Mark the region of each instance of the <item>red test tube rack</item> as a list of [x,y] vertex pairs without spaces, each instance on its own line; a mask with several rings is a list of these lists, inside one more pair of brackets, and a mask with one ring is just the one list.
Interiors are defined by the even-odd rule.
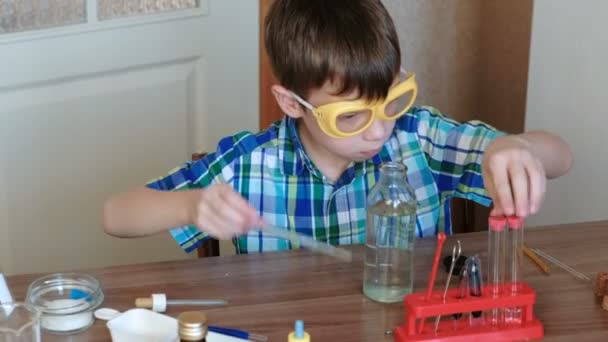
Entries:
[[[406,319],[404,323],[396,328],[394,332],[394,342],[419,341],[462,342],[475,341],[521,341],[542,339],[544,335],[544,330],[541,322],[533,316],[533,308],[536,297],[535,291],[523,282],[517,295],[492,296],[489,286],[484,286],[481,297],[475,297],[469,296],[461,298],[457,289],[448,290],[447,302],[443,303],[443,291],[434,291],[430,299],[426,301],[426,293],[418,292],[405,296],[404,301]],[[424,324],[422,331],[418,331],[416,324],[421,320],[426,321],[427,318],[439,316],[450,317],[454,314],[462,313],[465,315],[475,311],[490,311],[494,309],[509,308],[513,307],[522,307],[522,320],[520,325],[492,325],[488,318],[485,324],[472,326],[464,323],[455,325],[451,318],[442,320],[436,332],[434,323],[430,321]],[[508,288],[510,284],[504,284]]]

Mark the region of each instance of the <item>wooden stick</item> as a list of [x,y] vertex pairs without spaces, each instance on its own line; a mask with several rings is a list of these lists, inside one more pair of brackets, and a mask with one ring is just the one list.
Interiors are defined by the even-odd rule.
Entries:
[[540,259],[539,256],[526,246],[523,246],[523,251],[539,268],[543,270],[545,274],[550,274],[550,266]]

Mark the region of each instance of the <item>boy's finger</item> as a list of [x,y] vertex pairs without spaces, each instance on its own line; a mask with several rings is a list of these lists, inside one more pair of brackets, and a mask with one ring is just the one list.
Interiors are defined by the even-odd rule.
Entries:
[[[238,226],[232,222],[236,216],[224,211],[232,207],[226,204],[226,197],[225,193],[232,191],[229,187],[219,184],[208,190],[207,194],[199,205],[199,211],[197,221],[197,226],[211,235],[213,235],[218,238],[228,238],[238,234]],[[229,222],[227,222],[226,217],[230,218]]]
[[230,229],[235,232],[241,232],[244,230],[243,228],[247,222],[247,220],[244,216],[244,212],[240,211],[233,207],[230,203],[218,201],[219,202],[214,203],[212,208],[216,216],[219,220],[221,224],[229,226]]
[[528,214],[528,210],[529,206],[528,201],[529,197],[528,192],[528,175],[526,171],[522,165],[516,164],[509,167],[509,174],[515,209],[515,214],[521,217],[526,217]]
[[256,210],[250,205],[248,201],[244,199],[241,195],[233,191],[224,193],[223,198],[224,204],[230,206],[234,211],[238,212],[238,216],[243,219],[243,222],[239,222],[242,228],[241,231],[243,233],[249,230],[249,229],[258,227],[260,219],[258,214]]
[[267,224],[261,216],[257,215],[257,212],[256,215],[256,219],[255,226],[256,226],[263,229],[264,228],[268,225]]
[[546,181],[546,177],[544,173],[541,168],[532,166],[527,168],[527,171],[529,176],[530,182],[529,186],[530,190],[530,198],[529,209],[531,214],[535,214],[539,209],[541,205],[545,192]]
[[222,192],[220,196],[221,198],[222,205],[227,205],[231,207],[237,211],[241,212],[241,216],[253,210],[247,201],[239,194],[230,188],[229,191]]
[[226,238],[226,232],[224,232],[218,220],[213,215],[209,215],[204,218],[204,221],[197,222],[197,228],[205,232],[210,236],[215,238],[220,239]]
[[490,212],[490,216],[502,216],[504,215],[495,189],[492,181],[488,179],[484,179],[484,184],[487,192],[490,197],[491,197],[493,206],[492,210]]
[[502,209],[499,204],[495,201],[494,206],[490,213],[490,216],[504,216],[503,210]]
[[499,203],[502,210],[505,215],[513,215],[513,200],[509,178],[507,168],[500,168],[496,167],[492,172],[493,176],[493,181],[496,194]]

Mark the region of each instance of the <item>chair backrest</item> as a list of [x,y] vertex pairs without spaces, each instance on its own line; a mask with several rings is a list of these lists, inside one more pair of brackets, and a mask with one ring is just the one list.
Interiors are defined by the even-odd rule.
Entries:
[[[199,258],[206,257],[219,256],[220,252],[219,241],[213,238],[209,238],[202,243],[197,249],[197,254]],[[201,153],[192,153],[192,161],[195,161],[205,157],[208,154],[203,152]]]
[[491,208],[485,207],[476,203],[473,201],[460,198],[453,198],[451,201],[451,207],[450,214],[451,212],[452,231],[454,234],[461,233],[478,232],[487,230],[488,219]]

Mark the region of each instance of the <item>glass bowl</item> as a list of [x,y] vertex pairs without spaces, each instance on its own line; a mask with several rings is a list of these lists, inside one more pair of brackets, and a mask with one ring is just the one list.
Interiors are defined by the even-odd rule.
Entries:
[[41,327],[44,331],[54,334],[72,334],[87,330],[94,322],[93,311],[100,306],[104,299],[103,292],[97,279],[89,275],[80,273],[56,273],[36,279],[29,286],[26,297],[26,305],[41,313]]

